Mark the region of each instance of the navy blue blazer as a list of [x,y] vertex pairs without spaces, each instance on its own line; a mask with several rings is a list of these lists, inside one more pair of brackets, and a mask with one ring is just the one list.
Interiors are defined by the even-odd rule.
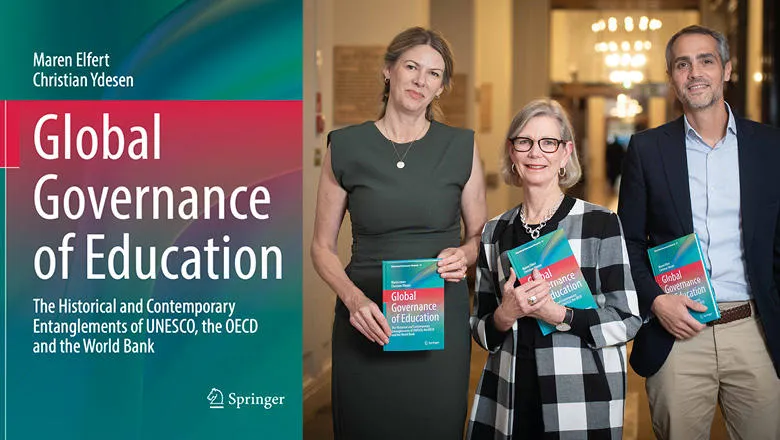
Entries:
[[[654,299],[663,292],[655,282],[647,255],[647,249],[693,232],[685,139],[684,121],[681,117],[662,126],[635,134],[631,139],[624,162],[620,189],[618,213],[623,225],[631,269],[638,296],[641,315],[647,317]],[[780,130],[735,116],[737,128],[742,230],[748,280],[765,333],[767,348],[780,378],[780,369],[780,235]],[[663,328],[657,319],[653,319],[640,329],[634,341],[630,362],[633,369],[640,375],[646,377],[653,375],[664,363],[673,345],[674,337]]]

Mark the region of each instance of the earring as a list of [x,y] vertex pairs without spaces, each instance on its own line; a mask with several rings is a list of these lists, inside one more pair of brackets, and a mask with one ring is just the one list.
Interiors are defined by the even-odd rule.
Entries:
[[437,99],[437,101],[440,97],[440,95],[435,95],[435,99]]
[[566,169],[564,167],[560,167],[559,170],[558,174],[561,178],[565,177],[566,173]]
[[384,80],[384,82],[385,84],[389,84],[389,78],[385,77]]
[[513,174],[517,174],[516,167],[517,166],[513,163],[512,162],[511,169],[511,170]]

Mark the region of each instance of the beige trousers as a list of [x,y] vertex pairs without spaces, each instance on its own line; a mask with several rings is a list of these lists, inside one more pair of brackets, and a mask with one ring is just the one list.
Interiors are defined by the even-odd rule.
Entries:
[[[731,440],[780,440],[780,382],[766,347],[763,330],[754,310],[751,317],[729,323],[706,328],[698,335],[688,340],[675,342],[669,355],[661,369],[645,381],[655,435],[661,440],[706,440],[710,438],[710,430],[715,411],[715,406],[719,401]],[[721,303],[722,310],[740,305],[745,302]]]

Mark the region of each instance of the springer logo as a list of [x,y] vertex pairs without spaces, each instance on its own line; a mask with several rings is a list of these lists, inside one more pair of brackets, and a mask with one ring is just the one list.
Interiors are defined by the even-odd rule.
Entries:
[[212,388],[210,392],[208,393],[207,398],[209,402],[209,407],[212,409],[220,409],[224,408],[224,399],[222,391],[217,388]]
[[228,393],[226,403],[223,392],[217,388],[212,388],[206,397],[209,403],[209,408],[214,409],[223,409],[226,405],[235,409],[240,409],[248,407],[253,407],[265,410],[269,410],[277,406],[283,406],[285,403],[286,396],[272,395],[259,395],[254,393],[246,394],[241,394],[233,392]]

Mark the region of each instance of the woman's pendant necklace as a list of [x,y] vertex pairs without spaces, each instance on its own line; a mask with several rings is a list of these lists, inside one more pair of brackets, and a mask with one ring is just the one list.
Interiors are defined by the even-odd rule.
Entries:
[[382,120],[384,130],[387,135],[387,138],[390,142],[392,146],[397,159],[396,167],[399,169],[403,169],[405,166],[405,158],[411,149],[414,144],[422,135],[425,130],[426,126],[424,125],[423,129],[414,140],[410,143],[403,155],[400,155],[394,142],[390,138],[390,134],[387,128],[384,120]]

